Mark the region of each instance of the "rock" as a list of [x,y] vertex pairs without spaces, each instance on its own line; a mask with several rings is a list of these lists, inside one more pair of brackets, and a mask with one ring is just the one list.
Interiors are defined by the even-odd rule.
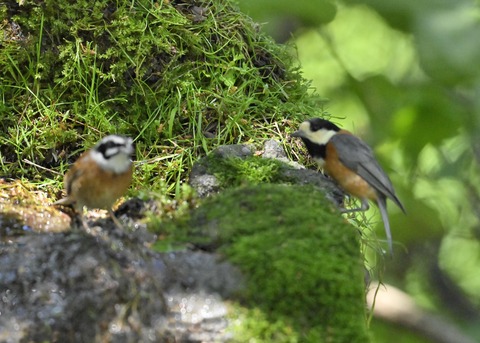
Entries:
[[67,342],[92,342],[121,339],[127,342],[142,341],[151,341],[148,337],[153,337],[167,343],[169,335],[166,326],[166,316],[168,308],[163,296],[159,281],[153,273],[148,273],[148,264],[140,251],[128,253],[135,255],[136,259],[131,259],[122,248],[105,239],[80,232],[78,233],[26,235],[18,239],[15,243],[2,247],[0,251],[0,287],[4,312],[0,318],[0,324],[3,342],[7,337],[16,337],[21,341],[53,341],[57,339]]
[[218,180],[214,175],[206,174],[198,174],[200,171],[194,167],[190,176],[190,184],[196,191],[199,197],[205,197],[211,194],[217,193],[220,189],[220,184]]
[[262,157],[267,158],[272,158],[281,160],[285,162],[289,161],[288,160],[285,152],[279,142],[273,139],[272,139],[265,141],[264,145]]
[[223,145],[216,148],[213,152],[216,156],[223,158],[237,157],[242,158],[248,157],[253,155],[253,146],[244,144],[235,144],[231,145]]
[[116,230],[96,236],[81,231],[58,234],[27,234],[16,239],[13,243],[0,245],[0,342],[36,341],[94,342],[225,342],[230,336],[225,331],[228,322],[226,317],[227,309],[223,299],[239,288],[243,280],[238,270],[226,261],[221,261],[216,254],[189,251],[166,253],[155,253],[145,247],[144,234]]

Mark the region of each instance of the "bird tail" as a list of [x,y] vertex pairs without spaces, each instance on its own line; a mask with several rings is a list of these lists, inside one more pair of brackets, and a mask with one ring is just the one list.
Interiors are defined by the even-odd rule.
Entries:
[[390,255],[393,255],[393,250],[392,237],[391,233],[389,220],[386,205],[386,197],[379,196],[377,200],[377,202],[383,222],[388,243]]

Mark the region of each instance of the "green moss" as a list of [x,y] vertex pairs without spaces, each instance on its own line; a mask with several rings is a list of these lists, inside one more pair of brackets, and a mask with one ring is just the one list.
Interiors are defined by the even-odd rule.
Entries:
[[280,164],[275,161],[269,161],[256,157],[253,157],[245,159],[237,158],[224,159],[225,165],[220,166],[220,170],[228,170],[228,173],[220,172],[214,174],[220,179],[222,183],[232,185],[238,185],[245,182],[252,184],[267,183],[271,182],[278,177],[279,174]]
[[273,159],[269,159],[253,156],[244,158],[236,157],[232,157],[226,158],[217,156],[214,154],[210,154],[201,161],[200,163],[207,168],[209,174],[215,175],[219,182],[222,188],[234,187],[242,185],[266,183],[272,183],[285,181],[281,173],[281,169],[285,165],[281,162]]
[[[190,214],[188,219],[176,226],[180,232],[190,231],[190,241],[194,235],[201,238],[201,244],[216,248],[242,269],[248,280],[248,289],[241,297],[247,305],[262,311],[271,323],[285,322],[302,341],[317,342],[369,342],[366,331],[363,274],[363,266],[359,251],[359,234],[334,210],[321,192],[312,187],[277,185],[270,184],[244,187],[226,191],[213,198],[206,200],[204,204]],[[262,341],[269,341],[265,336]]]
[[302,342],[301,336],[296,330],[292,328],[291,324],[280,318],[275,320],[268,316],[261,310],[258,308],[252,308],[248,309],[239,305],[232,305],[230,309],[230,317],[231,323],[229,330],[232,332],[233,336],[232,342],[248,342],[257,343],[266,342],[293,343]]

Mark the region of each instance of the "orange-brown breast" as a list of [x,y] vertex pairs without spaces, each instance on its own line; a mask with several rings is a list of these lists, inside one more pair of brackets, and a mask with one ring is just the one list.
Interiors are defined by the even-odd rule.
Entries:
[[332,143],[326,143],[326,155],[324,167],[326,173],[336,181],[344,191],[358,198],[364,199],[377,200],[377,193],[365,180],[350,169],[346,167],[340,162],[339,157]]
[[[89,208],[96,208],[109,209],[119,197],[123,195],[131,184],[133,167],[131,165],[127,172],[120,174],[115,173],[101,169],[96,164],[92,162],[88,155],[85,155],[80,158],[68,172],[65,178],[66,188],[70,188],[69,198],[76,202],[76,207],[79,208],[85,206]],[[88,164],[88,168],[81,167],[82,164]],[[70,183],[70,187],[66,184]],[[79,170],[82,170],[81,175]]]

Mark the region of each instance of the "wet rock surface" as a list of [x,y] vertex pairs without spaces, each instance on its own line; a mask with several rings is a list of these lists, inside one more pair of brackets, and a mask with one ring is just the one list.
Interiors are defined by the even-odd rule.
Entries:
[[228,340],[225,299],[241,285],[241,275],[236,269],[213,254],[187,251],[166,253],[154,253],[147,247],[151,242],[145,240],[149,236],[142,227],[127,232],[116,229],[108,230],[94,226],[91,232],[74,231],[63,233],[30,233],[0,246],[0,342],[48,341],[69,342],[220,342]]

